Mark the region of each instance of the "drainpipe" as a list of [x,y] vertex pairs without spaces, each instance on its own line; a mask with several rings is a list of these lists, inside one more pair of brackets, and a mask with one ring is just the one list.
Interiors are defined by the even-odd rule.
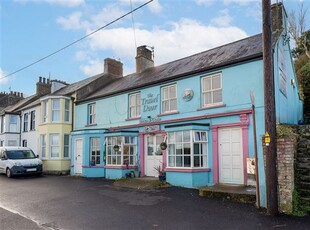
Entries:
[[19,135],[19,146],[21,146],[21,139],[22,125],[22,114],[18,115],[20,116],[20,121],[19,122],[20,126]]
[[253,126],[253,130],[254,146],[254,150],[255,168],[255,172],[256,190],[256,195],[257,207],[260,208],[260,192],[259,183],[258,166],[257,148],[257,144],[256,125],[255,108],[254,100],[255,100],[253,91],[252,90],[250,94],[252,105],[252,110]]

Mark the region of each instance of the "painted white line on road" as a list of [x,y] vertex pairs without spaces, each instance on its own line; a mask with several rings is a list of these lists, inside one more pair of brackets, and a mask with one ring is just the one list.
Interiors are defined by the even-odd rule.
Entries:
[[[7,211],[18,215],[37,224],[38,227],[44,230],[56,230],[56,229],[48,227],[42,226],[42,224],[41,224],[37,221],[33,219],[29,218],[31,217],[26,216],[21,213],[19,213],[19,212],[4,206],[0,204],[0,208],[1,208]],[[58,227],[57,230],[60,230]]]

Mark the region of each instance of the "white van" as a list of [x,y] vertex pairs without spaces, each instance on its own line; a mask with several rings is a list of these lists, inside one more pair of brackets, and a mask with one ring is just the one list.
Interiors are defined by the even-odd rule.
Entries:
[[42,174],[42,162],[33,152],[30,148],[22,147],[0,147],[0,173],[4,173],[8,176],[6,177],[11,177],[16,175],[31,174]]

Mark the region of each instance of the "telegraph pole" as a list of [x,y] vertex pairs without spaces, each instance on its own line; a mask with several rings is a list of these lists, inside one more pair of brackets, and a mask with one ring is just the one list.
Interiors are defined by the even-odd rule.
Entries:
[[267,201],[267,215],[276,215],[278,212],[277,180],[277,169],[276,164],[277,160],[276,143],[276,125],[275,104],[275,100],[273,66],[273,51],[272,47],[271,8],[271,0],[262,0],[263,32],[263,53],[264,75],[264,93],[265,115],[265,129],[266,133],[265,136],[271,136],[268,139],[270,143],[266,144],[266,179]]

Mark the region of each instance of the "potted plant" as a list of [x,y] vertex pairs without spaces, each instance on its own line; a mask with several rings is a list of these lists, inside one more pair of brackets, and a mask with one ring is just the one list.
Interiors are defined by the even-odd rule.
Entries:
[[90,166],[96,166],[96,164],[94,160],[90,161]]
[[165,166],[162,162],[162,164],[156,166],[153,168],[157,171],[159,180],[161,181],[165,181],[166,179],[166,174],[164,170],[165,170]]
[[167,143],[165,142],[161,142],[160,145],[161,150],[166,150],[167,148]]

